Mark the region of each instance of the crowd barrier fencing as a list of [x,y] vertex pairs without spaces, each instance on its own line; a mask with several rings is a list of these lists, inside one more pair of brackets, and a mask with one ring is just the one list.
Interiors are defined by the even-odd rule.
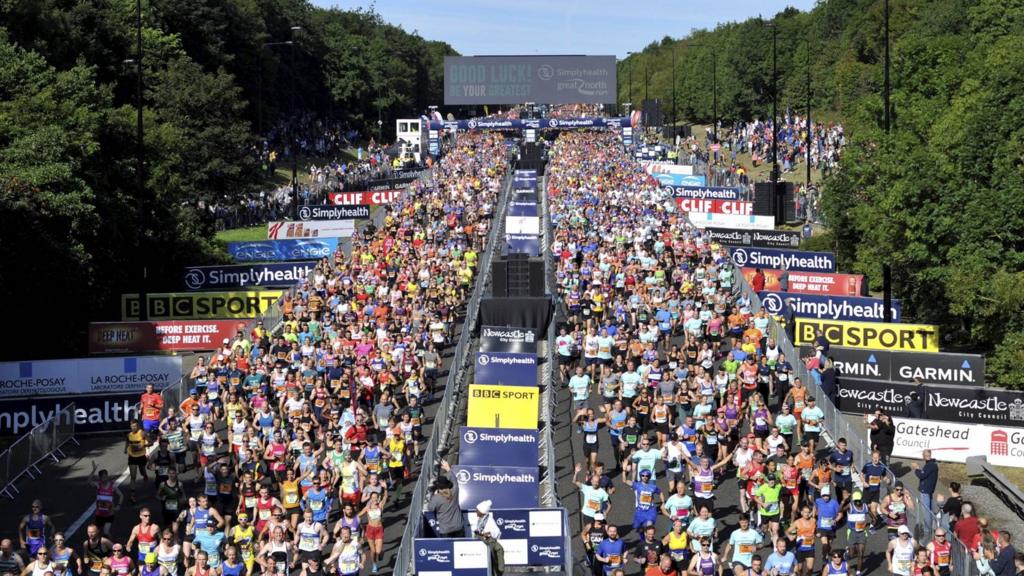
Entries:
[[471,335],[477,322],[481,299],[489,280],[491,264],[504,218],[512,182],[510,173],[502,184],[484,254],[478,262],[477,276],[473,292],[467,303],[461,334],[455,349],[445,383],[444,394],[434,419],[434,427],[423,453],[419,475],[410,496],[408,519],[398,551],[395,558],[394,573],[399,576],[414,573],[413,555],[415,539],[423,533],[423,512],[430,495],[430,488],[438,474],[439,460],[447,449],[449,439],[454,429],[456,419],[452,413],[462,400],[465,376],[472,363],[471,346]]
[[[822,438],[827,446],[833,446],[840,437],[846,440],[848,449],[853,451],[854,460],[853,473],[855,481],[863,484],[860,472],[866,462],[870,462],[872,450],[869,440],[863,432],[863,427],[837,408],[833,398],[824,393],[818,381],[809,371],[785,328],[773,317],[769,316],[768,337],[774,339],[780,350],[793,367],[793,376],[800,378],[824,414],[822,425]],[[903,486],[916,506],[907,510],[907,525],[918,542],[928,542],[939,520],[934,510],[927,510],[917,489],[909,483]],[[953,573],[965,576],[978,576],[978,571],[970,550],[949,530],[946,536],[951,545],[951,561],[954,567]],[[733,266],[736,288],[750,303],[751,312],[755,312],[763,307],[761,301],[743,275],[739,267]],[[898,480],[891,469],[887,467],[887,477],[883,485],[882,498]]]
[[71,403],[49,417],[13,442],[9,447],[0,454],[0,494],[15,499],[20,492],[14,484],[25,475],[34,480],[42,474],[39,467],[46,461],[58,462],[66,456],[63,449],[68,442],[78,445],[75,435],[76,421],[76,404]]

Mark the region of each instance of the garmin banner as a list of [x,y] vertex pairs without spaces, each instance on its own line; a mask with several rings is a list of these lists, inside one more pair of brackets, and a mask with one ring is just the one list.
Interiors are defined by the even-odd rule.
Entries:
[[[563,549],[566,538],[563,532],[563,524],[565,509],[492,509],[492,515],[501,532],[500,542],[504,550],[505,566],[563,566],[565,558]],[[471,535],[476,519],[475,512],[466,512],[465,524],[468,535]]]
[[128,430],[130,421],[136,419],[140,392],[124,393],[83,394],[74,396],[44,396],[16,399],[0,400],[0,437],[19,436],[67,409],[74,403],[75,433],[115,432]]
[[331,221],[354,220],[361,220],[370,218],[370,207],[366,205],[354,204],[356,205],[341,205],[334,204],[330,205],[304,205],[299,208],[299,218],[304,221]]
[[[837,347],[830,347],[827,356],[833,359],[838,373],[848,377],[909,382],[919,377],[925,384],[945,384],[979,386],[984,386],[985,376],[985,356],[972,354],[913,352],[895,352]],[[802,346],[801,355],[805,357],[814,353],[809,346]]]
[[[884,322],[884,302],[880,299],[870,298],[812,295],[793,293],[764,291],[759,293],[762,304],[770,315],[785,316],[787,310],[793,310],[793,316],[835,320],[850,320],[872,322]],[[901,301],[893,299],[892,304],[892,322],[901,322]]]
[[480,56],[474,57],[446,56],[444,60],[444,105],[520,104],[525,101],[541,104],[573,104],[577,103],[600,104],[615,102],[617,93],[616,72],[616,56]]
[[530,234],[507,234],[506,239],[509,253],[514,254],[526,254],[531,257],[538,256],[540,252],[540,241],[539,236]]
[[729,249],[732,261],[736,266],[775,269],[785,269],[802,272],[819,272],[830,273],[835,272],[836,264],[834,253],[825,252],[808,252],[777,249],[734,247]]
[[538,450],[539,432],[534,430],[521,430],[490,428],[478,428],[462,426],[460,430],[458,451],[460,464],[488,466],[496,465],[529,467],[538,465]]
[[88,358],[10,362],[0,363],[0,397],[9,398],[38,396],[79,395],[99,395],[142,392],[147,384],[153,384],[158,390],[179,380],[182,375],[182,358],[178,356],[132,356],[115,358]]
[[479,350],[483,352],[501,352],[527,354],[537,354],[537,345],[534,333],[530,328],[512,327],[484,326],[480,329]]
[[519,386],[538,386],[536,354],[525,353],[478,352],[476,356],[476,362],[474,374],[474,382],[480,384],[495,384]]
[[316,261],[304,262],[214,266],[197,266],[184,268],[183,284],[187,290],[205,290],[272,287],[290,287],[302,280],[315,268]]
[[236,261],[241,262],[280,261],[318,259],[332,256],[338,248],[339,243],[338,238],[318,238],[314,239],[276,240],[241,242],[228,242],[227,247],[228,254]]
[[492,508],[513,508],[519,506],[536,507],[538,503],[538,492],[539,473],[536,465],[526,467],[462,465],[452,466],[453,475],[458,483],[459,501],[461,510],[474,510],[477,504],[484,500],[492,500]]
[[416,180],[420,176],[410,176],[406,177],[370,180],[366,186],[366,190],[373,192],[385,190],[390,190],[401,189],[409,186],[410,183]]
[[708,227],[704,229],[704,237],[713,242],[729,246],[738,246],[768,248],[788,248],[793,249],[799,247],[802,240],[800,231],[784,231],[778,230],[766,231]]
[[675,198],[689,198],[705,200],[728,200],[733,201],[742,200],[742,194],[740,188],[716,187],[681,185],[663,185],[662,189],[670,193]]
[[490,550],[484,542],[476,538],[460,539],[438,538],[418,538],[413,541],[414,553],[413,551],[415,574],[427,576],[490,576]]

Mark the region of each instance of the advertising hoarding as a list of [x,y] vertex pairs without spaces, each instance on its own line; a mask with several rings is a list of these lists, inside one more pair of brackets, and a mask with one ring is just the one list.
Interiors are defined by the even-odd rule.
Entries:
[[616,56],[480,56],[474,57],[446,56],[444,60],[444,105],[520,104],[527,101],[542,104],[562,104],[583,103],[600,104],[616,102]]
[[817,330],[821,330],[825,338],[834,346],[883,350],[900,350],[912,352],[939,352],[939,327],[934,325],[910,324],[890,324],[796,318],[795,344],[813,344]]
[[296,260],[306,260],[330,257],[337,251],[339,244],[338,238],[316,238],[314,239],[275,240],[232,242],[227,243],[228,254],[237,262],[285,261]]
[[234,337],[238,331],[244,329],[245,324],[234,320],[212,320],[204,321],[171,320],[148,322],[108,322],[90,323],[88,330],[89,354],[117,354],[146,352],[214,350],[220,347],[224,339]]
[[[284,292],[279,290],[258,291],[204,292],[180,293],[146,293],[147,318],[152,320],[249,318],[254,318],[264,313],[280,299]],[[122,294],[122,320],[140,320],[141,299],[138,294]]]

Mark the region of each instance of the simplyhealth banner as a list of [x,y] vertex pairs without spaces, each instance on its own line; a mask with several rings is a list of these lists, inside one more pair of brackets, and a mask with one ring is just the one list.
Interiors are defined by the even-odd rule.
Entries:
[[461,426],[459,437],[459,463],[465,465],[535,466],[538,462],[539,443],[539,432],[535,430],[512,430],[492,428],[481,428]]
[[473,510],[482,500],[491,500],[494,508],[534,507],[538,506],[539,486],[539,471],[536,465],[523,467],[519,466],[469,466],[460,464],[451,468],[459,489],[459,502],[461,510]]
[[194,266],[185,268],[183,274],[183,284],[187,290],[205,290],[294,286],[306,277],[315,267],[316,261],[276,263],[261,263],[217,266]]
[[531,354],[491,352],[477,352],[476,357],[476,363],[474,373],[474,382],[478,384],[493,384],[519,386],[538,386],[537,367],[537,354]]
[[739,267],[748,267],[774,269],[780,269],[785,268],[792,271],[834,273],[836,268],[836,261],[834,253],[824,252],[810,252],[776,249],[762,248],[730,247],[731,258],[734,264]]
[[89,394],[98,395],[142,392],[147,384],[153,384],[158,391],[182,377],[182,358],[178,356],[135,356],[119,358],[90,358],[10,362],[0,363],[0,398]]
[[490,56],[472,57],[446,56],[444,60],[444,105],[516,104],[534,102],[540,104],[563,104],[580,103],[601,104],[615,102],[617,92],[615,56]]
[[[788,310],[793,310],[793,316],[835,320],[847,320],[873,322],[884,322],[884,300],[875,298],[815,295],[794,293],[762,291],[759,296],[765,309],[772,315],[783,315]],[[901,302],[895,298],[892,302],[892,322],[901,322]]]
[[339,239],[334,237],[323,237],[325,238],[273,240],[241,242],[229,242],[227,247],[229,255],[237,262],[250,262],[303,260],[318,259],[332,256],[338,249]]

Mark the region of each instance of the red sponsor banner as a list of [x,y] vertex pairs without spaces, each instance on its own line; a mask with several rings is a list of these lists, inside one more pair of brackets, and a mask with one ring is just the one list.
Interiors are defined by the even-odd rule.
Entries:
[[688,212],[711,213],[737,215],[748,216],[753,214],[753,203],[748,201],[707,199],[689,198],[676,198],[677,205],[681,211]]
[[89,323],[89,354],[110,354],[165,351],[189,351],[212,350],[219,348],[225,338],[233,338],[239,330],[244,329],[245,324],[235,320],[172,320],[168,321],[112,322]]
[[402,190],[391,190],[369,191],[344,192],[328,193],[329,203],[336,205],[386,205],[392,203],[397,196]]
[[[807,294],[816,294],[840,296],[862,296],[864,288],[864,275],[854,274],[821,273],[797,272],[789,271],[789,292]],[[780,271],[772,269],[761,269],[765,277],[765,291],[781,291],[779,280]],[[748,282],[752,283],[756,268],[744,267],[741,271]]]

